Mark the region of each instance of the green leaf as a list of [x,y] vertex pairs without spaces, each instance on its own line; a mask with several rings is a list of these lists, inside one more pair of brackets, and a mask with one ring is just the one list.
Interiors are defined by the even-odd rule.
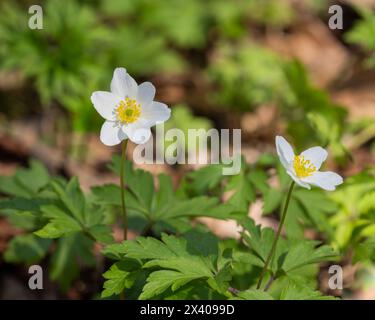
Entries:
[[[181,198],[174,192],[171,177],[162,174],[158,176],[158,190],[154,190],[154,183],[150,173],[139,170],[133,170],[131,164],[127,163],[125,177],[127,188],[125,192],[126,205],[129,215],[140,215],[145,217],[151,225],[159,224],[167,228],[171,228],[183,219],[200,216],[208,216],[220,219],[232,218],[232,214],[237,208],[233,205],[219,205],[219,201],[217,198],[204,196],[190,198]],[[121,207],[121,195],[120,188],[115,185],[105,185],[92,188],[95,203],[106,205]],[[116,156],[113,160],[112,169],[118,173],[118,159]]]
[[162,270],[153,272],[147,279],[147,282],[143,289],[141,296],[139,298],[143,300],[149,299],[159,295],[165,291],[169,288],[173,291],[177,290],[184,285],[196,279],[199,279],[203,277],[202,275],[192,272],[191,273],[185,272],[184,273],[176,271],[170,270]]
[[13,177],[0,176],[0,191],[5,194],[18,197],[30,197],[30,191],[18,182],[17,182],[15,178]]
[[93,242],[82,235],[82,234],[77,233],[58,239],[56,251],[52,256],[50,268],[50,278],[53,280],[58,282],[62,291],[68,290],[72,281],[79,275],[81,269],[80,268],[81,264],[88,266],[94,266],[95,262],[92,252],[92,248]]
[[269,188],[264,197],[264,202],[263,211],[266,215],[267,214],[274,212],[275,210],[281,206],[282,200],[285,194],[278,190],[279,189]]
[[222,260],[218,259],[220,254],[216,238],[209,234],[203,234],[193,231],[186,235],[186,239],[163,234],[161,241],[150,237],[148,238],[139,237],[135,242],[131,241],[126,241],[120,246],[112,246],[114,252],[118,255],[121,250],[124,257],[135,259],[142,261],[143,267],[152,270],[143,289],[140,299],[149,299],[159,295],[168,289],[175,291],[195,280],[201,279],[206,281],[206,286],[225,294],[230,278],[228,271],[223,271],[230,266],[230,259]]
[[286,254],[285,258],[282,265],[282,269],[286,272],[289,272],[309,264],[319,263],[320,262],[334,260],[338,257],[338,254],[330,247],[326,245],[315,247],[318,243],[314,241],[304,241],[294,244],[289,250]]
[[103,276],[106,280],[103,285],[103,290],[100,297],[104,298],[119,294],[126,288],[131,288],[139,275],[140,270],[141,266],[137,261],[130,259],[126,259],[125,261],[121,261],[116,263],[112,265],[110,269],[103,274]]
[[296,283],[292,283],[285,287],[281,294],[280,299],[281,300],[335,300],[336,298],[332,296],[326,296],[322,295],[319,291],[314,291],[307,287],[302,284]]
[[[325,245],[318,247],[319,242],[315,241],[296,239],[292,239],[288,240],[280,237],[272,260],[268,267],[268,271],[277,276],[287,273],[295,272],[299,269],[307,266],[311,264],[316,264],[320,262],[335,260],[339,255],[329,247]],[[252,220],[249,218],[241,222],[241,224],[247,232],[242,233],[246,244],[250,247],[250,252],[244,253],[238,256],[239,261],[250,263],[255,266],[263,267],[270,251],[275,237],[275,232],[269,228],[265,228],[261,229],[259,226],[255,226]]]
[[9,177],[0,177],[0,190],[1,192],[12,196],[29,198],[35,196],[49,181],[49,176],[47,171],[45,167],[39,162],[35,160],[30,160],[30,167],[26,169],[22,168],[17,170],[13,176]]
[[223,165],[209,165],[192,172],[187,175],[189,182],[190,180],[189,186],[194,192],[194,194],[199,195],[205,194],[209,191],[213,190],[215,188],[219,185],[223,178],[222,169],[223,171]]
[[55,206],[43,206],[42,211],[45,217],[50,219],[48,224],[47,224],[41,229],[35,232],[36,235],[43,238],[56,238],[72,233],[82,230],[82,227],[76,220],[61,209]]
[[[118,185],[110,184],[105,184],[107,185],[96,186],[91,188],[91,191],[94,197],[94,201],[101,204],[108,205],[121,206],[121,196],[120,189]],[[129,206],[127,203],[127,207]]]
[[62,185],[56,182],[52,182],[52,186],[54,190],[61,200],[66,207],[74,217],[74,218],[82,224],[84,224],[85,220],[85,216],[86,204],[84,195],[80,188],[78,178],[73,177],[66,186],[63,187]]
[[[265,228],[261,229],[261,227],[255,225],[252,219],[248,218],[241,222],[241,223],[245,230],[247,231],[242,234],[246,244],[247,243],[251,250],[245,257],[248,261],[257,266],[263,267],[270,251],[275,237],[275,232],[269,228]],[[279,252],[282,248],[286,246],[285,240],[280,237],[278,244],[275,254],[275,257],[269,265],[269,269],[274,273],[276,273],[278,269],[277,260],[278,262]]]
[[25,235],[20,235],[12,238],[8,245],[7,249],[4,254],[4,258],[6,262],[13,263],[21,263],[30,264],[38,262],[45,257],[52,241],[40,238],[32,234],[27,234]]
[[0,202],[0,209],[10,209],[19,211],[34,212],[38,212],[41,210],[41,206],[46,205],[53,203],[55,203],[55,201],[51,199],[35,198],[31,199],[27,198],[15,197],[16,198],[6,199],[1,199]]
[[370,9],[361,8],[359,9],[362,19],[357,22],[354,26],[345,36],[346,40],[350,43],[358,44],[364,48],[370,55],[369,59],[367,61],[367,65],[372,68],[375,64],[375,57],[374,53],[375,47],[375,18],[373,13]]
[[247,300],[274,300],[274,299],[269,293],[259,290],[248,290],[240,292],[239,292],[234,299]]
[[28,169],[18,169],[15,175],[15,179],[27,189],[31,191],[34,195],[49,182],[49,176],[48,172],[44,166],[39,162],[35,160],[31,160],[30,165]]
[[106,244],[112,243],[114,240],[112,234],[112,230],[109,226],[105,225],[95,225],[91,227],[86,231],[88,232],[99,242]]
[[264,195],[268,190],[269,189],[268,182],[268,177],[266,173],[262,170],[256,169],[255,170],[251,170],[248,175],[248,178],[256,189],[261,191]]
[[333,231],[328,222],[327,215],[332,213],[336,211],[337,207],[333,201],[324,193],[322,191],[314,190],[307,190],[297,189],[293,194],[293,198],[297,200],[301,207],[302,211],[305,216],[312,224],[315,228],[316,227],[319,231],[327,233],[330,237]]
[[251,183],[243,170],[241,173],[237,175],[231,176],[227,185],[226,190],[234,191],[235,192],[228,201],[229,204],[233,205],[236,210],[247,213],[248,212],[249,204],[255,200],[255,192]]

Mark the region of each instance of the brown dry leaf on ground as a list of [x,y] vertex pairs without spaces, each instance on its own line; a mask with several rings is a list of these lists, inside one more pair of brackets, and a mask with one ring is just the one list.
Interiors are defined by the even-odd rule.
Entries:
[[351,5],[358,6],[366,7],[371,8],[375,8],[375,0],[342,0],[345,2]]
[[6,250],[9,240],[13,237],[17,235],[21,234],[21,230],[18,229],[11,225],[6,218],[0,217],[0,254],[1,254]]
[[305,65],[311,76],[312,82],[321,87],[326,87],[340,76],[350,62],[351,57],[349,53],[345,48],[334,36],[324,23],[316,19],[306,18],[288,34],[276,33],[270,33],[265,40],[265,44],[275,51],[287,57],[297,58]]
[[333,100],[338,103],[346,107],[349,113],[349,120],[354,121],[363,118],[375,118],[375,70],[359,73],[353,76],[352,79],[343,85],[341,89],[334,92],[332,95]]
[[267,137],[274,136],[278,130],[278,111],[276,106],[270,105],[262,105],[253,112],[244,113],[241,117],[241,122],[242,134],[248,135],[250,137]]

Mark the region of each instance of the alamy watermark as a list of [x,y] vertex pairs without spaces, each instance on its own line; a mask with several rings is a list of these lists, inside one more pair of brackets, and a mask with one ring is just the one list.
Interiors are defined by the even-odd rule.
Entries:
[[331,275],[328,280],[328,287],[332,290],[338,290],[336,289],[342,290],[343,288],[343,271],[341,266],[339,265],[331,265],[328,270],[328,273]]
[[341,6],[339,5],[333,5],[329,7],[328,12],[331,16],[328,22],[329,28],[332,30],[340,29],[341,31],[343,28],[343,10]]
[[241,169],[241,129],[231,129],[211,129],[207,130],[203,129],[189,129],[187,133],[177,128],[171,129],[164,131],[164,124],[161,124],[156,127],[155,135],[155,139],[150,138],[147,143],[138,145],[134,149],[132,157],[133,161],[137,164],[162,164],[166,163],[170,165],[179,164],[223,164],[222,175],[235,175],[239,173]]
[[41,266],[39,265],[33,265],[29,267],[28,272],[30,274],[32,274],[33,275],[29,278],[28,285],[31,290],[37,290],[35,289],[42,290],[43,288],[43,270]]
[[43,10],[41,6],[39,5],[32,5],[31,7],[30,5],[28,12],[31,16],[29,18],[28,25],[30,29],[35,30],[40,29],[38,30],[43,29]]

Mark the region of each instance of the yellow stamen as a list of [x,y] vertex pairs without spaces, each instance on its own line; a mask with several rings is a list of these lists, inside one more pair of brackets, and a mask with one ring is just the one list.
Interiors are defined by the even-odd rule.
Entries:
[[305,159],[304,157],[299,155],[300,156],[295,156],[294,162],[293,164],[296,174],[299,178],[304,178],[309,176],[316,171],[316,167],[312,164],[310,160]]
[[135,99],[131,99],[127,97],[125,99],[120,102],[115,112],[116,112],[117,119],[122,123],[126,124],[135,122],[140,116],[141,112],[141,106]]

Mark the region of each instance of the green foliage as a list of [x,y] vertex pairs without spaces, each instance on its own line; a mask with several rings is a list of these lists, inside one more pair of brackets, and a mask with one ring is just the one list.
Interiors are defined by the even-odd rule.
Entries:
[[[316,141],[331,143],[335,151],[341,146],[339,141],[344,127],[347,113],[345,109],[331,101],[326,91],[324,91],[315,87],[309,79],[306,71],[302,64],[297,61],[294,61],[285,65],[284,71],[287,81],[292,93],[292,98],[284,107],[285,113],[288,109],[288,131],[295,139],[296,144],[302,147],[309,143],[316,143]],[[320,131],[315,129],[323,129],[327,122],[330,124],[332,130],[330,134],[326,131]],[[290,112],[289,108],[293,108],[293,112]],[[325,123],[320,119],[325,118]]]
[[[315,291],[316,283],[317,264],[324,261],[330,261],[338,259],[338,254],[326,245],[320,245],[317,241],[285,239],[280,238],[274,256],[267,270],[270,276],[268,281],[272,286],[269,294],[252,289],[239,294],[237,298],[244,299],[271,299],[270,294],[275,299],[317,299],[322,298],[319,292]],[[242,251],[234,255],[236,262],[249,264],[261,268],[263,267],[274,240],[275,234],[272,229],[256,226],[252,220],[248,219],[241,222],[244,228],[242,236],[250,251]]]
[[374,261],[373,251],[374,253],[373,241],[375,234],[374,222],[375,220],[375,189],[374,176],[373,171],[369,171],[352,177],[348,179],[343,187],[331,194],[331,199],[338,205],[338,209],[330,219],[330,222],[334,229],[333,241],[336,246],[341,249],[358,251],[357,258],[362,256],[363,262],[368,261]]
[[47,104],[65,94],[76,94],[82,91],[91,80],[101,74],[100,63],[103,59],[102,53],[106,37],[106,31],[97,24],[97,18],[92,10],[81,6],[75,1],[64,2],[56,0],[49,0],[43,8],[44,28],[36,31],[29,28],[28,23],[29,15],[26,14],[26,10],[15,5],[5,4],[0,8],[3,14],[0,25],[0,38],[2,43],[0,53],[3,68],[20,70],[24,76],[35,80],[35,85],[44,103]]
[[[253,289],[273,242],[276,233],[271,229],[256,226],[251,218],[246,218],[249,205],[260,196],[264,199],[264,213],[269,214],[280,211],[286,188],[290,180],[280,166],[277,167],[279,187],[270,187],[268,183],[268,169],[276,165],[277,158],[264,154],[255,164],[249,165],[243,160],[241,172],[235,176],[222,176],[223,165],[208,166],[188,174],[175,191],[169,176],[158,175],[156,182],[150,173],[132,167],[130,161],[125,164],[126,204],[130,217],[130,227],[137,231],[137,225],[133,222],[138,219],[138,230],[156,237],[137,237],[135,241],[126,241],[120,244],[113,244],[108,216],[111,211],[119,212],[121,204],[119,185],[105,185],[92,188],[92,192],[86,195],[81,191],[78,180],[74,178],[69,181],[58,177],[51,177],[40,163],[32,161],[29,169],[21,169],[10,177],[1,177],[1,191],[10,197],[0,201],[1,211],[25,230],[25,234],[12,239],[4,256],[6,261],[14,263],[36,263],[43,259],[50,259],[50,278],[59,283],[62,290],[67,290],[80,273],[83,266],[94,267],[95,261],[92,250],[94,242],[107,244],[103,252],[109,258],[117,260],[104,274],[103,298],[119,296],[125,289],[127,297],[143,299],[203,299],[207,298],[264,299],[327,299],[317,291],[318,264],[337,259],[337,254],[328,246],[317,241],[305,240],[303,235],[306,228],[312,228],[327,236],[328,241],[338,236],[329,226],[328,215],[332,215],[331,221],[344,225],[343,221],[338,219],[353,201],[359,203],[361,217],[351,229],[356,244],[355,259],[373,259],[374,247],[370,237],[373,223],[371,188],[371,176],[358,177],[346,187],[333,193],[330,200],[322,191],[296,189],[292,197],[285,227],[287,238],[281,238],[267,272],[270,289],[267,293]],[[201,226],[192,228],[190,220],[201,215],[222,219],[235,218],[243,229],[241,242],[221,241]],[[121,158],[115,156],[110,166],[112,172],[119,174]],[[360,196],[365,191],[370,195],[354,200],[347,195]],[[239,293],[230,288],[242,281]],[[224,191],[231,194],[224,204],[222,200]]]
[[342,143],[342,137],[343,131],[342,124],[336,121],[332,122],[329,118],[325,117],[323,113],[318,113],[310,112],[307,114],[309,122],[314,129],[316,133],[317,139],[320,145],[329,147],[330,152],[337,161],[338,162],[343,163],[345,159],[350,156],[344,145]]
[[36,236],[32,234],[18,236],[12,239],[8,245],[7,251],[5,252],[4,257],[5,261],[13,263],[22,263],[31,264],[39,261],[46,256],[49,247],[51,242],[49,239],[43,239]]
[[[331,236],[332,230],[328,222],[328,215],[333,213],[336,209],[334,202],[327,198],[323,191],[317,189],[311,190],[298,189],[293,192],[290,202],[285,230],[288,236],[292,238],[299,238],[303,237],[304,229],[311,227],[321,232],[327,236]],[[284,185],[279,188],[272,188],[268,189],[264,196],[263,214],[269,214],[277,212],[281,212],[284,204],[284,196],[288,186]]]
[[[246,218],[249,204],[260,196],[265,195],[265,208],[274,211],[280,206],[281,197],[276,195],[280,191],[269,187],[265,169],[275,164],[275,159],[265,154],[254,164],[249,166],[243,161],[241,173],[236,176],[222,176],[223,165],[209,166],[188,174],[175,191],[170,178],[165,175],[158,175],[156,189],[151,173],[133,168],[130,162],[125,163],[126,203],[130,218],[130,228],[151,234],[156,237],[138,237],[134,240],[117,243],[113,242],[108,214],[121,211],[120,190],[116,184],[94,187],[89,195],[81,191],[77,177],[67,181],[59,177],[50,177],[41,163],[32,161],[29,169],[21,169],[9,178],[1,177],[1,191],[10,197],[0,200],[0,210],[20,227],[24,229],[25,233],[12,239],[4,255],[5,260],[10,263],[38,263],[42,260],[49,260],[49,278],[59,283],[61,290],[66,291],[80,274],[83,267],[95,267],[95,260],[93,253],[93,242],[107,244],[102,254],[117,261],[103,274],[105,280],[101,297],[108,298],[119,296],[125,290],[126,296],[132,299],[228,299],[324,299],[316,290],[317,264],[338,258],[331,248],[316,241],[303,240],[303,234],[290,233],[296,223],[291,220],[286,222],[288,238],[279,240],[275,256],[267,271],[268,276],[273,276],[270,292],[256,291],[253,287],[271,247],[275,234],[273,230],[255,225],[253,220]],[[221,240],[199,225],[192,229],[191,218],[206,216],[222,219],[235,218],[243,228],[241,242]],[[310,214],[318,229],[325,223],[324,216],[331,202],[321,194],[297,189],[293,199]],[[373,256],[373,245],[363,241],[356,257]],[[120,158],[115,156],[110,167],[118,175],[120,166]],[[233,193],[225,203],[220,202],[224,191]],[[242,283],[238,292],[230,288],[238,282]],[[281,176],[282,186],[288,181]],[[365,200],[362,208],[368,210]],[[133,223],[141,218],[142,223]]]
[[[276,248],[274,258],[269,266],[269,270],[274,277],[276,278],[286,274],[293,275],[293,272],[307,265],[329,260],[338,256],[330,247],[325,245],[317,247],[318,243],[317,241],[297,240],[289,239],[291,240],[280,239]],[[244,223],[244,228],[249,233],[243,233],[243,237],[245,241],[250,248],[251,252],[242,256],[242,260],[245,258],[254,265],[261,267],[263,266],[270,251],[275,235],[273,230],[268,228],[261,229],[259,226],[255,226],[253,221],[249,220]]]
[[48,219],[48,223],[41,229],[34,233],[43,238],[58,238],[72,234],[72,233],[81,232],[100,242],[107,243],[112,241],[111,231],[106,225],[102,224],[104,218],[102,211],[86,202],[85,196],[80,189],[78,179],[74,178],[66,184],[55,182],[51,182],[51,187],[54,192],[60,201],[54,205],[42,206],[41,209],[43,216]]
[[[218,242],[216,238],[209,234],[192,231],[185,235],[185,239],[162,234],[161,241],[153,238],[147,238],[139,237],[136,242],[130,241],[126,241],[120,245],[108,246],[105,251],[106,254],[119,255],[121,259],[126,258],[134,259],[141,263],[143,268],[148,270],[148,276],[142,292],[139,298],[144,299],[159,297],[168,290],[174,293],[182,288],[186,288],[199,280],[203,280],[204,285],[222,295],[227,295],[228,282],[230,278],[231,261],[229,252],[221,252],[218,246]],[[118,267],[118,263],[111,267],[110,274],[107,273],[105,277],[111,277],[104,284],[105,290],[102,295],[107,296],[108,292],[108,287],[126,287],[126,283],[128,283],[130,274],[122,272],[121,276],[116,277]]]
[[31,198],[37,194],[49,181],[49,175],[47,171],[43,165],[39,162],[32,160],[30,163],[30,169],[20,169],[11,177],[0,176],[0,192],[11,195],[11,196],[20,197]]
[[268,50],[252,43],[242,43],[236,46],[230,44],[223,43],[218,48],[214,63],[208,67],[207,74],[209,78],[217,88],[213,96],[214,101],[235,110],[250,110],[260,104],[271,103],[290,99],[290,90],[287,84],[283,70],[283,60]]
[[[137,169],[133,169],[131,162],[126,162],[125,177],[125,182],[127,186],[125,193],[127,211],[132,218],[143,218],[142,227],[156,231],[162,230],[175,231],[181,228],[185,228],[189,218],[200,216],[209,216],[223,219],[230,218],[232,210],[223,210],[219,205],[219,200],[215,197],[202,196],[188,197],[183,197],[175,193],[172,185],[172,181],[170,177],[162,174],[158,176],[158,182],[159,188],[155,190],[153,176],[145,171]],[[95,187],[92,190],[95,202],[102,205],[120,207],[121,205],[120,187],[112,184]],[[115,156],[111,167],[114,172],[119,174],[121,157]]]
[[249,6],[248,10],[251,17],[254,21],[262,23],[274,27],[281,27],[289,25],[294,19],[295,13],[292,8],[290,3],[286,1],[277,1],[273,0],[269,1],[253,0],[249,2]]
[[[11,241],[4,255],[6,261],[16,263],[37,263],[51,254],[49,258],[51,266],[50,273],[51,279],[57,281],[63,291],[67,291],[73,280],[77,278],[82,266],[93,266],[94,262],[92,251],[94,241],[109,243],[113,241],[110,227],[103,224],[103,212],[89,202],[81,190],[77,179],[75,178],[68,182],[61,178],[51,178],[48,174],[46,168],[39,162],[31,161],[29,169],[19,169],[12,177],[0,177],[1,185],[1,192],[11,197],[0,201],[0,207],[1,213],[9,217],[10,222],[30,233],[15,237]],[[52,245],[52,239],[57,239],[56,248]]]
[[358,22],[355,25],[346,35],[346,39],[349,43],[353,43],[361,46],[369,55],[368,59],[364,62],[367,67],[375,67],[375,53],[374,55],[375,47],[375,16],[373,12],[369,9],[363,8],[357,8],[362,17],[362,19]]

